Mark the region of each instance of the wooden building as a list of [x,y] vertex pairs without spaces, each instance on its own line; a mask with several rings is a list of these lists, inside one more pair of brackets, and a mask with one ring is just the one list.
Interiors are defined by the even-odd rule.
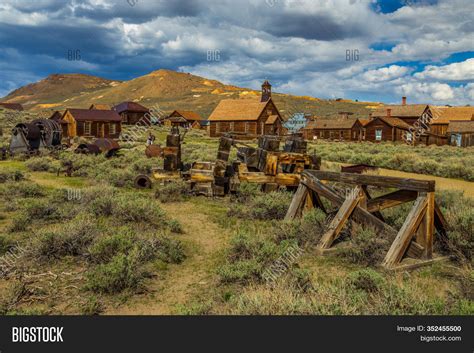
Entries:
[[100,110],[78,109],[67,109],[61,118],[66,124],[67,128],[66,129],[67,133],[65,137],[73,137],[80,136],[85,137],[108,138],[119,138],[121,131],[121,123],[122,119],[118,113],[112,110]]
[[383,117],[372,118],[364,127],[365,131],[365,140],[370,142],[391,141],[401,141],[405,142],[405,139],[410,130],[410,125],[404,121],[398,118],[389,116],[385,116]]
[[91,110],[112,110],[112,107],[110,105],[106,104],[93,104],[88,108]]
[[449,144],[453,146],[464,147],[474,146],[474,118],[471,120],[461,120],[457,121],[455,120],[450,121],[447,131],[447,133]]
[[22,105],[18,103],[0,103],[0,108],[11,110],[23,111],[24,110]]
[[317,118],[309,122],[303,133],[304,137],[309,140],[318,139],[324,139],[346,141],[360,141],[363,137],[363,129],[362,125],[358,119],[348,117],[353,113],[340,113],[340,116],[335,118]]
[[444,145],[450,143],[448,139],[448,127],[451,121],[470,121],[474,115],[474,107],[431,107],[433,117],[429,126],[428,144]]
[[221,100],[209,117],[210,126],[209,127],[209,133],[211,137],[217,137],[228,132],[234,132],[250,138],[261,135],[281,135],[287,130],[282,127],[283,119],[279,111],[271,97],[271,84],[266,80],[262,85],[262,90],[261,97],[257,99],[227,99]]
[[407,104],[406,97],[402,97],[402,105],[387,105],[377,108],[371,115],[372,118],[386,117],[387,108],[391,110],[391,117],[396,118],[403,120],[406,124],[413,125],[417,121],[419,121],[425,113],[431,118],[432,116],[431,107],[426,104]]
[[193,111],[175,110],[164,120],[164,124],[170,126],[177,126],[189,128],[201,128],[200,122],[204,120],[199,114]]
[[[116,111],[120,115],[122,119],[122,124],[135,124],[139,122],[143,124],[149,125],[151,123],[149,115],[150,111],[149,109],[135,102],[123,102],[113,107],[112,110]],[[144,116],[147,115],[147,117]]]

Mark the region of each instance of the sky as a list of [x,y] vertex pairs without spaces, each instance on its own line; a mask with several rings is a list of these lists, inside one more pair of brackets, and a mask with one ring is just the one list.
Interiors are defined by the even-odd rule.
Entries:
[[53,73],[83,73],[116,80],[128,80],[159,69],[168,69],[190,73],[243,87],[259,89],[262,81],[268,79],[276,92],[324,98],[345,98],[398,104],[403,96],[408,96],[408,103],[420,103],[461,105],[474,104],[474,0],[230,0],[1,0],[0,7],[0,97],[25,84],[40,80]]

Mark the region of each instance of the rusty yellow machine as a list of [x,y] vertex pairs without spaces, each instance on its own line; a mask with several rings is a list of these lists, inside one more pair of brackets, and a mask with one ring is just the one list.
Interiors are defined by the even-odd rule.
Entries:
[[[259,137],[257,146],[253,146],[238,140],[231,134],[224,135],[220,138],[216,161],[212,162],[195,162],[190,165],[184,165],[181,161],[181,144],[185,136],[178,133],[175,128],[167,137],[166,147],[163,147],[161,155],[164,159],[164,166],[162,170],[155,170],[152,174],[152,178],[145,175],[138,176],[135,180],[136,187],[142,188],[151,187],[153,180],[164,182],[180,179],[187,181],[190,185],[190,189],[193,193],[209,196],[223,196],[237,191],[240,182],[259,183],[264,191],[272,191],[282,187],[290,189],[296,188],[299,184],[302,172],[307,169],[318,170],[320,166],[320,158],[307,153],[307,142],[298,134],[283,137],[270,135]],[[233,147],[237,148],[236,160],[230,161],[230,155]],[[280,145],[283,140],[283,149],[280,151]]]

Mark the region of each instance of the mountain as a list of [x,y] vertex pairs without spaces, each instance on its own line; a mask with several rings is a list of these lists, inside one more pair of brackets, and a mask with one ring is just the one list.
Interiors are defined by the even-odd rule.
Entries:
[[[128,81],[115,81],[82,74],[53,74],[42,80],[25,86],[15,90],[0,100],[3,102],[20,103],[27,109],[32,111],[47,110],[61,110],[65,108],[88,108],[92,103],[107,104],[117,104],[123,101],[134,101],[155,110],[160,109],[168,113],[176,109],[197,111],[206,118],[213,110],[220,100],[227,98],[238,98],[245,99],[260,96],[259,91],[224,84],[216,80],[212,80],[186,73],[160,69]],[[360,117],[367,116],[371,109],[379,105],[378,103],[356,102],[348,100],[322,100],[317,98],[305,96],[296,96],[278,93],[273,93],[273,98],[283,115],[287,116],[297,112],[303,112],[320,116],[328,116],[336,114],[341,111],[350,111]]]

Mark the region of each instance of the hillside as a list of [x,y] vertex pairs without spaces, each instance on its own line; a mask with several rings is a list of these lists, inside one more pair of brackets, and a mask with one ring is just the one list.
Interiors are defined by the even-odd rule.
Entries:
[[[148,107],[159,108],[167,112],[177,109],[193,110],[199,112],[204,118],[208,116],[221,99],[228,98],[245,98],[258,96],[260,92],[249,89],[224,84],[218,81],[208,79],[190,74],[161,69],[128,81],[113,81],[83,74],[54,74],[39,82],[30,84],[13,91],[0,101],[20,103],[27,109],[34,111],[49,109],[50,110],[63,109],[67,107],[86,108],[95,103],[116,104],[123,101],[136,101]],[[376,107],[378,103],[367,103],[347,101],[321,100],[316,98],[274,93],[273,97],[283,115],[287,116],[297,112],[303,112],[321,116],[327,116],[336,114],[340,111],[352,111],[358,116],[366,116],[370,110],[370,106]]]

